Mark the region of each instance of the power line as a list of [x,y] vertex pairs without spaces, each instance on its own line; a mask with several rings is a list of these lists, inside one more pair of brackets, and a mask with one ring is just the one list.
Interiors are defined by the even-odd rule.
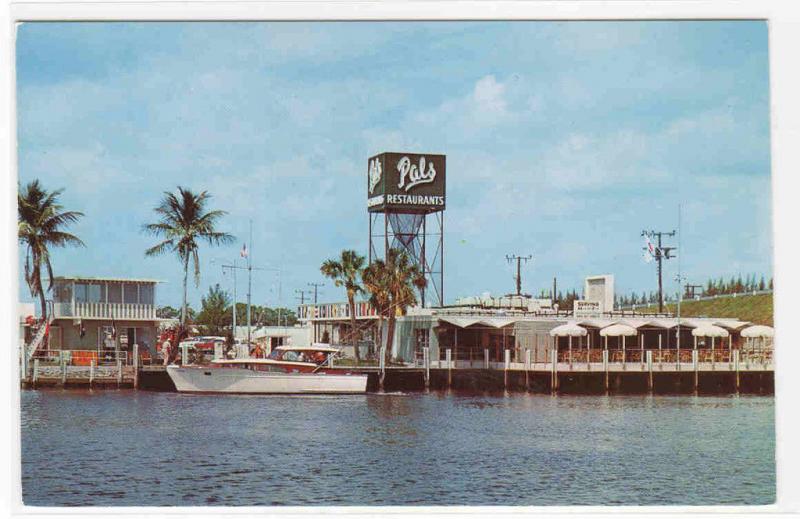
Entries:
[[657,242],[652,252],[649,247],[642,248],[651,254],[653,258],[657,261],[658,289],[659,297],[659,313],[663,313],[663,299],[662,262],[666,259],[671,259],[677,256],[671,255],[673,250],[677,250],[677,247],[667,247],[662,245],[662,237],[675,237],[676,231],[667,232],[661,231],[659,232],[651,230],[649,231],[643,230],[641,236],[648,238],[656,238]]
[[517,265],[516,278],[515,276],[516,284],[516,295],[521,295],[521,262],[523,261],[527,262],[532,259],[532,255],[525,256],[511,255],[506,255],[506,260],[510,263],[515,260]]

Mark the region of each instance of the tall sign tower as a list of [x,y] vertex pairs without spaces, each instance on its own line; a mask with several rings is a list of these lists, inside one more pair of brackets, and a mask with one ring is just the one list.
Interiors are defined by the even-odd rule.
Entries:
[[407,253],[411,261],[418,266],[428,282],[427,287],[420,291],[421,304],[425,307],[426,301],[442,307],[444,303],[443,281],[445,185],[446,155],[386,152],[372,157],[368,161],[367,183],[369,226],[369,261],[385,257],[390,248],[401,250]]

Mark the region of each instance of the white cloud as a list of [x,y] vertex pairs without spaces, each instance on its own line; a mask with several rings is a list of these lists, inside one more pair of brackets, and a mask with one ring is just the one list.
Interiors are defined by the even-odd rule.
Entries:
[[474,135],[486,129],[520,120],[523,116],[539,109],[541,105],[541,99],[530,97],[527,87],[518,75],[512,75],[507,81],[500,81],[493,75],[486,75],[477,80],[468,94],[445,100],[436,109],[416,112],[412,121],[424,124],[430,128],[439,128],[446,127],[465,135]]
[[498,82],[493,75],[487,75],[476,82],[472,95],[474,106],[475,114],[483,120],[490,121],[503,118],[508,115],[507,104],[505,97],[506,86]]

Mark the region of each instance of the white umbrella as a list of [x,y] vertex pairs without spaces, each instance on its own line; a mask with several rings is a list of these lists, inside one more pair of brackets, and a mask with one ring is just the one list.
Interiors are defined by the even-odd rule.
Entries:
[[638,332],[636,329],[628,325],[620,323],[616,323],[600,330],[600,335],[606,338],[605,341],[605,349],[607,349],[607,337],[622,337],[623,360],[625,355],[625,338],[628,336],[636,336]]
[[585,328],[578,326],[576,323],[570,322],[565,324],[558,326],[550,330],[550,335],[554,337],[575,337],[586,336],[588,332]]
[[556,327],[551,330],[549,334],[553,337],[569,337],[569,342],[568,346],[569,350],[569,361],[572,362],[572,337],[582,337],[587,335],[587,330],[579,326],[573,322],[569,322],[567,323]]
[[774,330],[772,327],[761,325],[755,325],[746,328],[741,331],[741,336],[749,338],[770,338],[774,337]]
[[729,337],[729,332],[723,328],[715,325],[709,324],[703,324],[692,330],[692,335],[695,337]]
[[637,335],[637,330],[631,326],[624,324],[618,323],[606,327],[600,330],[600,335],[605,337],[608,336],[633,336]]
[[697,349],[697,337],[711,337],[711,343],[712,355],[713,357],[714,343],[714,339],[718,337],[723,338],[729,336],[729,332],[723,328],[709,323],[702,323],[691,331],[694,338],[694,348]]
[[751,349],[753,347],[753,343],[756,338],[760,339],[761,348],[765,348],[767,344],[767,339],[770,339],[774,337],[774,330],[772,327],[761,325],[755,325],[746,328],[741,331],[741,336],[746,338],[749,346]]

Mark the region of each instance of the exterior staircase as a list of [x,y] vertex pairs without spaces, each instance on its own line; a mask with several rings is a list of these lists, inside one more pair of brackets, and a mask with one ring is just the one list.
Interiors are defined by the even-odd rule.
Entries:
[[51,312],[46,323],[41,324],[36,334],[30,343],[26,345],[26,357],[29,362],[32,359],[34,355],[43,344],[46,332],[50,324],[52,324],[53,319],[53,315]]

